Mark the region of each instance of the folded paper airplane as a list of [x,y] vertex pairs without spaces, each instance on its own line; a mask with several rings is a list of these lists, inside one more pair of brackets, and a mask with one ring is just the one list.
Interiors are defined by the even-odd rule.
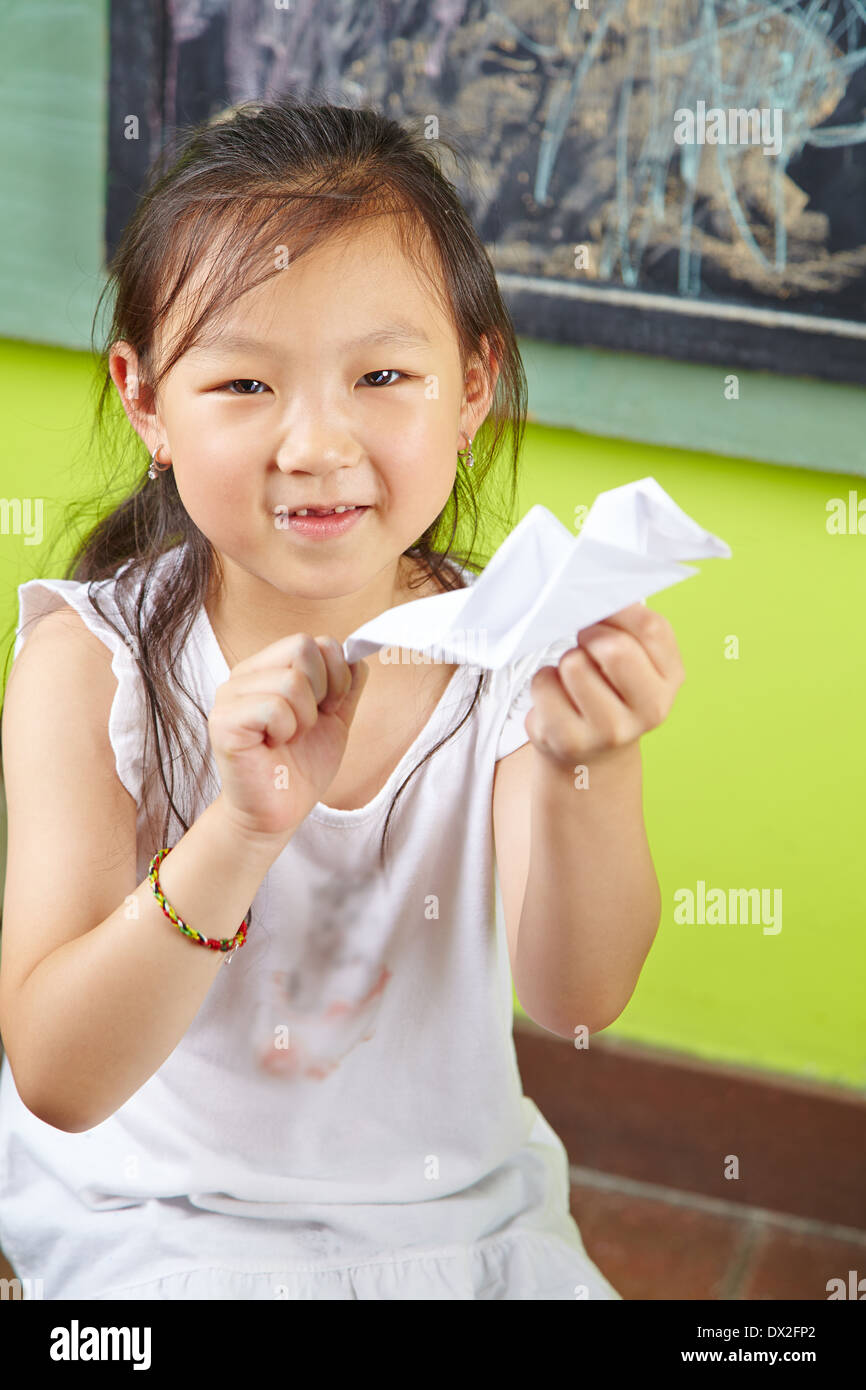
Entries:
[[728,545],[687,516],[651,476],[599,494],[576,537],[545,506],[534,505],[501,545],[481,574],[465,588],[405,603],[387,610],[355,630],[342,645],[345,658],[349,664],[385,647],[415,650],[447,664],[467,663],[494,670],[560,640],[577,636],[578,631],[699,572],[678,560],[732,556]]

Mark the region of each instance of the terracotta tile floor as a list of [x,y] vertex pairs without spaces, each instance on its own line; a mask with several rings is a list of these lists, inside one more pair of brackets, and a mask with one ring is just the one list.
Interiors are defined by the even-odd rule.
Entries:
[[827,1281],[833,1277],[848,1281],[849,1270],[859,1271],[858,1278],[866,1277],[866,1232],[792,1217],[572,1167],[571,1210],[592,1259],[625,1300],[827,1300]]
[[[581,1231],[587,1251],[625,1300],[827,1300],[830,1279],[866,1279],[866,1097],[861,1091],[724,1065],[597,1036],[585,1052],[519,1018],[513,1032],[523,1087],[564,1142],[570,1163],[572,1213]],[[730,1155],[738,1156],[738,1181],[726,1181],[722,1173]]]

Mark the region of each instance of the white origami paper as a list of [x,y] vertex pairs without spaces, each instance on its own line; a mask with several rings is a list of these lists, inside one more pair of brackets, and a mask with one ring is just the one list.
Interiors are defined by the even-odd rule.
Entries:
[[535,505],[508,536],[478,578],[466,588],[417,600],[389,609],[358,628],[343,644],[344,657],[349,664],[387,646],[426,653],[427,659],[453,664],[469,663],[492,671],[564,638],[576,638],[579,630],[699,572],[678,560],[732,556],[728,545],[687,516],[651,476],[599,494],[578,535],[573,535],[546,507]]

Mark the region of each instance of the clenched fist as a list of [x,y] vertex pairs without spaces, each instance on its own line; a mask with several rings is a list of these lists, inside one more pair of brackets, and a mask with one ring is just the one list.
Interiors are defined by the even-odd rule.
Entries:
[[362,661],[347,665],[339,643],[333,638],[295,634],[279,640],[234,666],[227,682],[218,687],[208,722],[209,737],[222,782],[221,798],[231,819],[243,833],[268,838],[293,831],[317,803],[337,773],[346,747],[349,729],[370,668]]

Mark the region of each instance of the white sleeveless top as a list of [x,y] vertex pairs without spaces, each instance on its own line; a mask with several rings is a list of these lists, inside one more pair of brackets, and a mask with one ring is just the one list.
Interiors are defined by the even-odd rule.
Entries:
[[[512,1036],[512,984],[492,836],[492,786],[496,761],[525,743],[530,679],[540,665],[557,661],[572,638],[494,673],[462,729],[407,783],[391,819],[385,871],[380,868],[379,843],[388,807],[406,775],[467,711],[481,670],[460,665],[428,722],[378,795],[362,808],[340,811],[318,802],[265,876],[253,902],[254,919],[245,944],[219,971],[191,1026],[162,1066],[107,1120],[80,1135],[56,1130],[25,1109],[5,1058],[0,1077],[0,1242],[17,1275],[45,1298],[535,1299],[620,1298],[588,1257],[570,1211],[566,1149],[531,1100],[523,1096]],[[147,703],[131,647],[93,611],[84,583],[50,578],[20,585],[16,657],[36,618],[68,602],[110,650],[117,684],[108,727],[119,779],[139,805],[137,870],[140,883],[158,846],[147,841],[142,808],[142,742]],[[202,605],[180,660],[182,679],[207,714],[230,673]],[[94,586],[99,602],[123,631],[111,579]],[[161,558],[156,582],[166,583],[180,547]],[[191,824],[208,803],[191,801]],[[173,816],[172,845],[184,831]]]

